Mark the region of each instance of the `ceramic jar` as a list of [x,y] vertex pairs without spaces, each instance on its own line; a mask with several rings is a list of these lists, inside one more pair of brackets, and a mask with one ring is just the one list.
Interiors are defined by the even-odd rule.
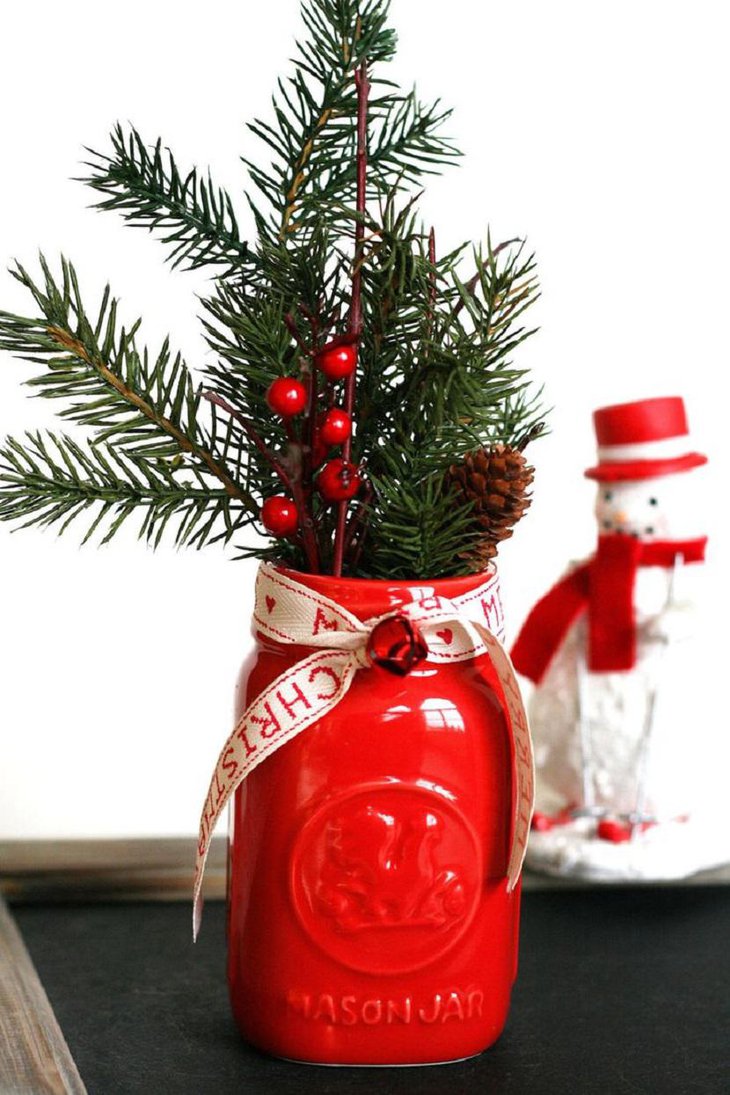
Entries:
[[[228,917],[230,994],[234,1013],[244,1037],[257,1048],[280,1057],[323,1064],[395,1065],[445,1062],[478,1054],[497,1039],[505,1023],[517,959],[519,885],[509,893],[506,879],[513,794],[510,734],[494,683],[491,663],[487,655],[454,664],[436,665],[423,660],[404,677],[378,666],[359,673],[339,705],[268,758],[236,791],[232,815]],[[452,599],[484,583],[484,575],[424,582],[375,581],[295,574],[297,582],[332,599],[362,620],[393,611],[419,597],[435,594]],[[311,652],[306,648],[280,645],[257,636],[257,647],[244,666],[238,683],[236,716],[280,674]]]

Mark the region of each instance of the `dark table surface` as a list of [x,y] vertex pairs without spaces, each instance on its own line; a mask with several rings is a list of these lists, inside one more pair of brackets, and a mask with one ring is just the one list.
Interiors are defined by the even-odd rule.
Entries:
[[209,903],[202,937],[195,948],[189,943],[190,909],[186,904],[150,905],[16,906],[14,913],[90,1094],[219,1095],[266,1092],[369,1093],[528,1095],[591,1095],[719,1093],[730,1090],[727,1062],[730,887],[698,887],[528,891],[524,894],[520,970],[507,1029],[497,1044],[479,1058],[447,1066],[415,1069],[326,1069],[267,1059],[242,1043],[229,1015],[225,985],[224,908]]

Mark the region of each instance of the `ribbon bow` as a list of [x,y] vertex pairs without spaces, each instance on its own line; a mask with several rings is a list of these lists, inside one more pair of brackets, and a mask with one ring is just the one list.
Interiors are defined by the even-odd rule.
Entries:
[[452,600],[434,596],[431,587],[409,587],[414,602],[364,622],[329,598],[310,589],[270,565],[262,564],[258,572],[253,620],[257,633],[275,642],[314,650],[280,675],[247,707],[221,751],[201,816],[194,885],[194,938],[199,930],[202,913],[201,886],[212,834],[226,803],[248,774],[272,753],[332,710],[345,696],[357,672],[377,664],[404,675],[424,658],[441,665],[489,655],[501,689],[512,738],[515,775],[513,834],[507,877],[509,890],[516,885],[524,859],[533,801],[533,760],[527,720],[512,666],[500,640],[502,615],[497,574],[494,569],[477,589]]

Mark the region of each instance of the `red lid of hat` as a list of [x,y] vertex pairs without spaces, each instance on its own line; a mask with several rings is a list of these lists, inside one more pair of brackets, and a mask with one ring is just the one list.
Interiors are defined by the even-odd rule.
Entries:
[[596,410],[593,417],[598,446],[620,445],[661,440],[688,434],[689,430],[684,402],[681,397],[662,397],[628,403],[613,405]]
[[687,451],[682,440],[689,435],[688,422],[684,402],[681,397],[660,397],[600,408],[594,412],[594,425],[599,448],[599,463],[585,472],[586,477],[602,481],[641,480],[693,469],[707,463],[707,456],[693,451]]

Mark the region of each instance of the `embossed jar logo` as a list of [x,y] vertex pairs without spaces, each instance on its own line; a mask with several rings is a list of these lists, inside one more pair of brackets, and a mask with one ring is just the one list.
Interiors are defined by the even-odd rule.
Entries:
[[316,944],[344,966],[368,972],[395,974],[417,969],[435,961],[456,943],[470,923],[476,909],[482,875],[478,839],[471,825],[448,799],[419,785],[379,784],[359,788],[329,801],[311,816],[298,836],[292,861],[291,891],[300,922]]

